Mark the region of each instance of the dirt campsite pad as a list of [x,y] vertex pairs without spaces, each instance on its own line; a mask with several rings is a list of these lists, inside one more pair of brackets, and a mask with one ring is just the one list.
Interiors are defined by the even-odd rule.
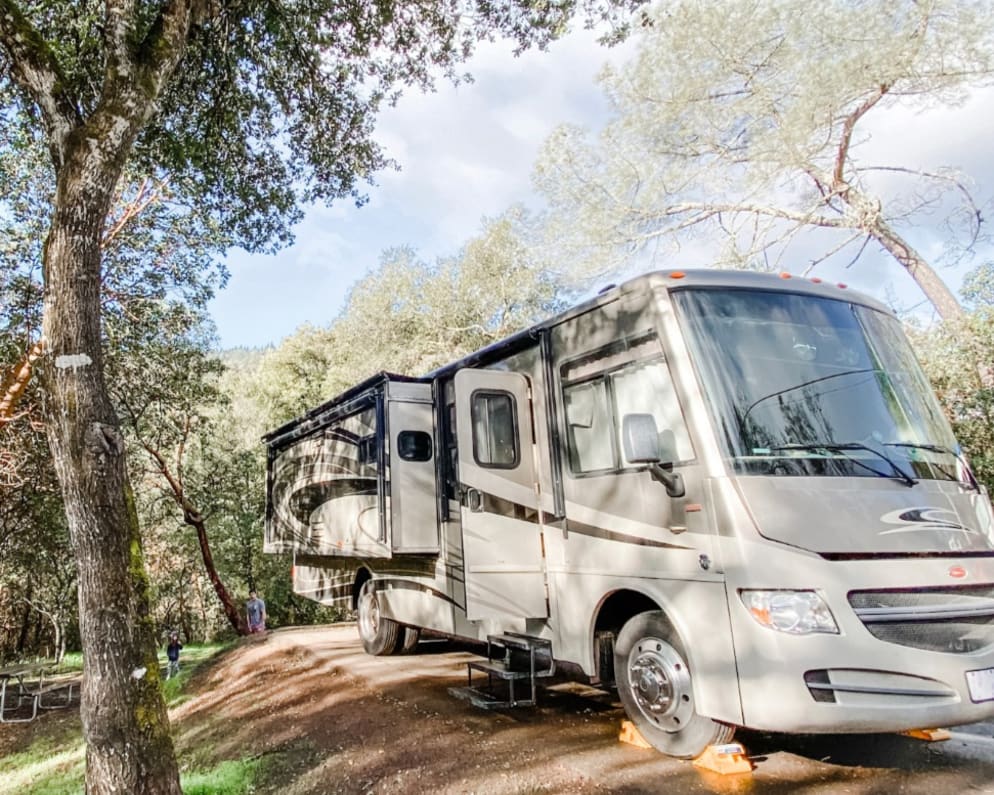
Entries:
[[[994,793],[994,724],[979,724],[954,731],[950,741],[932,744],[894,735],[802,738],[744,733],[739,737],[757,766],[753,773],[720,777],[680,761],[617,741],[623,714],[612,694],[562,680],[540,691],[538,708],[486,712],[450,695],[449,688],[464,685],[472,647],[440,640],[421,643],[415,655],[373,658],[363,654],[354,625],[277,630],[245,641],[195,672],[185,688],[185,700],[170,709],[178,751],[185,770],[209,768],[222,760],[258,756],[271,770],[251,792],[308,795],[328,793],[665,793],[799,793],[823,795],[842,793]],[[37,728],[15,735],[9,728],[0,733],[0,750],[10,752]],[[73,720],[52,715],[45,722]]]
[[775,735],[746,734],[741,738],[758,765],[751,775],[718,777],[679,761],[616,741],[623,713],[611,694],[563,681],[541,691],[538,708],[488,712],[449,695],[448,688],[465,684],[465,661],[472,658],[471,648],[442,641],[421,643],[415,656],[373,658],[363,653],[353,625],[274,631],[263,639],[246,641],[190,683],[191,691],[202,693],[172,711],[181,751],[186,759],[199,746],[212,747],[214,755],[237,757],[250,749],[259,754],[286,754],[284,777],[272,790],[287,793],[394,793],[665,792],[850,793],[891,792],[950,793],[994,791],[994,726],[980,725],[956,732],[946,743],[930,744],[898,736],[792,738]]

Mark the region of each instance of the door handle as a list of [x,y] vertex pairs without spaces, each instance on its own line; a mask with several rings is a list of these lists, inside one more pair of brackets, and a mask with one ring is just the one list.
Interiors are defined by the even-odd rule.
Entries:
[[481,492],[475,488],[470,487],[465,490],[464,495],[464,505],[472,512],[483,512],[483,496]]

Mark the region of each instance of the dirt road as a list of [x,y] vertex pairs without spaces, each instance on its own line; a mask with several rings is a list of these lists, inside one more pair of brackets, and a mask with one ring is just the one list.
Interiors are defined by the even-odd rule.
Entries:
[[373,658],[363,654],[353,625],[281,630],[245,643],[201,675],[200,686],[211,689],[172,710],[180,745],[189,760],[200,745],[236,756],[253,747],[259,754],[278,753],[288,762],[282,793],[523,793],[542,792],[709,793],[994,793],[994,725],[980,724],[955,731],[950,741],[931,744],[896,736],[838,736],[797,738],[752,734],[739,736],[757,766],[752,774],[722,778],[700,772],[693,765],[616,742],[622,711],[608,694],[564,682],[542,691],[538,708],[502,712],[484,711],[451,696],[447,688],[464,684],[467,650],[445,642],[422,643],[415,656]]

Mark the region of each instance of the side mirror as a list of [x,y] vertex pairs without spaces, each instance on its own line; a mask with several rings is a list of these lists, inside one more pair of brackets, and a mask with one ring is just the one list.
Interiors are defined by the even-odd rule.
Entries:
[[622,434],[623,448],[625,459],[630,463],[640,464],[645,463],[659,463],[660,459],[659,442],[659,436],[654,417],[650,414],[638,413],[624,415],[622,425]]
[[633,413],[624,415],[622,422],[622,441],[624,457],[631,464],[648,464],[653,477],[664,484],[668,495],[675,498],[685,496],[685,490],[681,475],[669,471],[666,467],[672,468],[672,463],[661,464],[660,436],[653,415],[644,413]]

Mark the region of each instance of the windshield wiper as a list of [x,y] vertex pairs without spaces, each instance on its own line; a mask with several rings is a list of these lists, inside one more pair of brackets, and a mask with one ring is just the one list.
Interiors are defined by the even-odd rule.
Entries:
[[980,493],[980,487],[968,464],[962,455],[947,447],[935,444],[923,444],[904,442],[895,442],[893,443],[883,443],[883,446],[916,449],[951,455],[961,464],[967,477],[966,481],[962,480],[953,473],[933,462],[928,462],[951,481],[956,482]]
[[853,456],[845,456],[847,460],[881,477],[888,478],[895,476],[905,485],[909,487],[915,486],[918,482],[892,459],[881,451],[864,444],[856,442],[841,443],[809,444],[801,443],[767,447],[766,449],[773,451],[798,450],[822,451],[846,453],[846,451],[861,450],[867,451],[884,460],[892,469],[893,475],[886,473],[868,465]]

